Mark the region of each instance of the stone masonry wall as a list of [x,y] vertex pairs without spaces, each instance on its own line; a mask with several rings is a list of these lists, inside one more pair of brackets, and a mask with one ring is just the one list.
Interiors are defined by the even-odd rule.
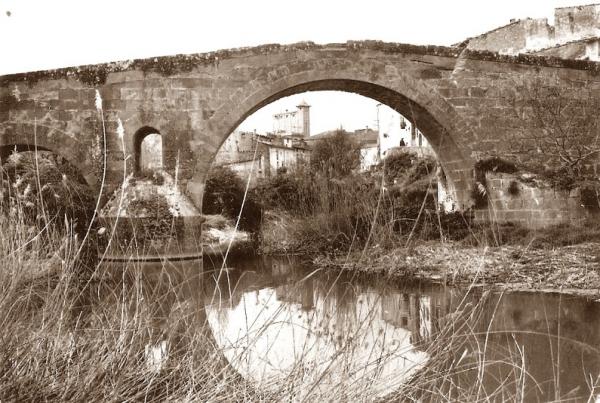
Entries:
[[600,4],[591,4],[589,5],[557,8],[555,11],[555,37],[557,41],[564,42],[585,37],[591,37],[600,35]]
[[486,173],[489,206],[488,210],[476,210],[476,219],[480,221],[490,221],[498,223],[517,223],[530,228],[542,228],[559,224],[565,224],[582,225],[585,220],[594,214],[582,205],[578,188],[572,191],[562,190],[556,190],[550,187],[540,187],[521,182],[515,175],[508,174]]

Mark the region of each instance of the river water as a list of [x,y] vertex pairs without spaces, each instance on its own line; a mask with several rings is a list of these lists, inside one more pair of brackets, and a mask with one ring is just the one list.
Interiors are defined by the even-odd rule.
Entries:
[[[478,394],[500,400],[511,400],[518,397],[528,401],[567,399],[574,401],[585,401],[598,393],[595,389],[600,371],[600,304],[583,298],[537,293],[509,293],[488,295],[477,288],[469,291],[430,284],[395,282],[379,278],[357,278],[347,274],[319,271],[303,263],[301,258],[281,257],[258,257],[228,261],[226,271],[220,271],[221,264],[205,262],[204,297],[207,318],[215,338],[230,363],[242,376],[255,382],[259,388],[280,388],[282,384],[291,385],[303,396],[343,387],[348,396],[357,395],[357,390],[367,388],[370,396],[383,396],[397,389],[415,373],[426,374],[427,369],[444,367],[453,383],[465,390],[478,385]],[[459,325],[472,306],[478,306],[476,318],[469,327]]]

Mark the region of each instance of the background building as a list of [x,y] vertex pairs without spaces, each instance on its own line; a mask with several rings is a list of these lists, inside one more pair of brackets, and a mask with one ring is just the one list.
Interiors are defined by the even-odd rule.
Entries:
[[554,25],[550,25],[547,19],[534,19],[512,20],[509,24],[469,39],[460,44],[468,49],[491,51],[509,55],[517,55],[523,53],[552,56],[564,58],[600,61],[599,47],[600,25],[600,4],[555,8]]
[[247,179],[248,175],[252,175],[252,185],[277,173],[279,169],[294,170],[310,162],[310,150],[302,135],[289,135],[285,136],[270,134],[265,135],[251,132],[234,131],[223,144],[215,158],[215,164],[228,167],[238,174],[242,178]]
[[304,100],[297,106],[297,110],[293,111],[286,111],[273,115],[273,134],[281,136],[296,135],[300,135],[304,137],[310,137],[310,106]]
[[[311,150],[319,140],[334,135],[339,129],[326,131],[315,135],[310,135],[310,106],[303,100],[294,111],[279,112],[273,115],[273,132],[265,134],[235,130],[223,144],[216,156],[215,163],[229,167],[244,178],[252,173],[254,181],[272,176],[280,170],[292,171],[309,164]],[[409,151],[421,155],[433,155],[433,151],[422,133],[405,118],[389,107],[380,104],[377,110],[379,131],[367,127],[350,132],[343,131],[360,147],[360,171],[366,171],[380,163],[382,159],[398,151]]]

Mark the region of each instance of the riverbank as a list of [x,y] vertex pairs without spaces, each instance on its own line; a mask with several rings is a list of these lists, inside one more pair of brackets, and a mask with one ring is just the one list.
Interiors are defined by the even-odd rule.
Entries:
[[250,233],[236,228],[233,220],[227,218],[222,215],[204,215],[204,224],[201,241],[203,246],[203,256],[227,256],[249,253],[253,250],[253,241]]
[[[263,225],[261,254],[300,254],[310,256],[313,264],[322,269],[345,270],[366,275],[378,275],[400,280],[413,279],[430,281],[455,286],[473,285],[506,290],[546,292],[558,292],[600,299],[600,222],[594,221],[582,228],[562,225],[533,230],[510,224],[492,226],[476,225],[459,235],[456,230],[444,240],[426,240],[416,235],[410,239],[390,233],[387,237],[374,237],[369,244],[374,245],[365,249],[356,241],[340,243],[343,247],[336,249],[335,229],[318,231],[312,225],[318,225],[315,220],[296,216],[280,211],[267,211]],[[454,235],[458,240],[447,240]],[[348,253],[349,246],[353,252]]]
[[455,286],[473,285],[505,290],[547,292],[557,292],[594,298],[600,298],[600,243],[591,242],[549,249],[535,249],[522,246],[476,247],[467,247],[453,243],[433,243],[424,243],[412,248],[399,248],[389,251],[382,251],[377,247],[345,256],[319,256],[314,258],[313,263],[324,269],[346,270],[368,275],[380,275],[395,279],[420,279]]

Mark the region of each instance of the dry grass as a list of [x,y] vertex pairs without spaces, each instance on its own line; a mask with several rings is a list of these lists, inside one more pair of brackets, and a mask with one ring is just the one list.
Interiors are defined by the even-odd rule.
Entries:
[[[416,346],[430,357],[426,364],[407,381],[403,373],[392,374],[374,383],[380,369],[392,356],[375,354],[367,363],[353,363],[360,330],[370,329],[376,319],[376,310],[370,307],[354,333],[345,338],[332,360],[315,372],[308,371],[313,364],[301,353],[292,370],[257,386],[239,375],[230,363],[238,358],[225,357],[225,349],[214,340],[205,312],[205,297],[200,291],[202,278],[198,267],[185,271],[171,264],[164,264],[152,272],[133,264],[120,269],[98,264],[92,271],[84,270],[74,257],[79,245],[67,228],[62,232],[31,232],[17,217],[1,216],[0,254],[3,270],[0,274],[0,369],[0,399],[8,401],[369,401],[377,400],[452,401],[525,401],[536,385],[527,371],[524,355],[516,341],[512,348],[500,349],[492,341],[495,333],[486,325],[494,320],[482,314],[495,311],[483,308],[489,299],[487,294],[464,300],[440,325],[436,338]],[[213,275],[229,282],[228,273],[222,265]],[[226,304],[228,300],[216,292],[212,297],[213,304]],[[262,328],[248,336],[258,340],[263,332]],[[273,314],[270,321],[279,320]]]
[[[188,400],[237,401],[260,398],[257,392],[228,367],[220,351],[206,330],[203,303],[193,291],[200,274],[183,277],[176,275],[166,267],[150,279],[135,267],[128,267],[119,272],[99,264],[90,276],[72,259],[78,245],[70,235],[25,234],[23,225],[3,216],[0,243],[3,270],[0,274],[0,341],[0,398],[4,401],[184,401]],[[168,348],[168,360],[152,359],[149,351],[163,343]]]

